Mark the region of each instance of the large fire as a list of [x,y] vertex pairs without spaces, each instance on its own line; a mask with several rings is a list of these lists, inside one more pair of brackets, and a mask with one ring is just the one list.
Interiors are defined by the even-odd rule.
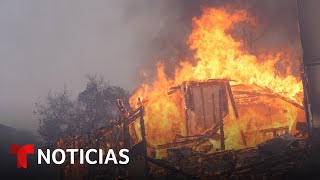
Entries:
[[[244,50],[242,41],[235,38],[230,34],[237,24],[242,23],[254,25],[257,23],[255,19],[249,16],[247,12],[243,10],[238,10],[228,11],[224,9],[210,8],[204,8],[201,16],[193,19],[193,29],[187,43],[191,50],[195,50],[194,58],[197,62],[183,61],[180,62],[180,66],[176,68],[174,78],[168,78],[165,73],[165,68],[163,64],[159,63],[157,67],[158,78],[150,84],[142,84],[132,96],[130,100],[131,107],[136,107],[138,97],[142,98],[145,109],[145,119],[147,140],[149,144],[156,145],[167,143],[173,140],[176,134],[180,134],[184,135],[186,131],[184,124],[182,101],[182,97],[178,94],[167,95],[170,87],[180,84],[185,81],[205,81],[209,79],[216,79],[225,78],[234,80],[231,85],[243,84],[248,86],[255,85],[267,88],[273,92],[279,94],[300,104],[299,93],[302,93],[302,84],[299,78],[289,74],[283,75],[276,71],[275,65],[281,60],[285,58],[290,58],[284,50],[274,54],[261,55],[257,56]],[[225,122],[226,149],[239,148],[245,146],[253,146],[265,139],[254,134],[245,145],[241,139],[241,133],[250,131],[252,133],[259,129],[284,126],[288,126],[291,130],[299,115],[298,110],[293,107],[289,107],[290,104],[266,98],[262,101],[275,107],[270,113],[277,111],[286,111],[286,118],[279,117],[278,121],[268,119],[264,113],[258,102],[250,108],[240,111],[240,120],[234,120],[231,115]]]

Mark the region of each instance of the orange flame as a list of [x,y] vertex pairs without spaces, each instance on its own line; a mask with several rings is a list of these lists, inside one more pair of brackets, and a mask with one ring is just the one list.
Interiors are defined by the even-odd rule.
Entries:
[[[195,52],[194,58],[197,62],[193,63],[186,61],[181,61],[180,66],[176,68],[174,78],[167,78],[164,71],[165,67],[162,64],[158,63],[158,78],[151,84],[142,84],[130,99],[130,103],[133,108],[138,97],[144,98],[146,131],[148,143],[155,145],[167,143],[173,140],[175,134],[180,134],[184,135],[186,131],[184,127],[183,97],[179,94],[169,95],[167,93],[170,87],[180,84],[185,81],[195,80],[198,81],[205,81],[209,79],[226,78],[235,80],[235,84],[256,85],[268,88],[274,92],[279,94],[294,101],[298,102],[298,94],[302,92],[302,84],[300,80],[292,75],[282,75],[276,71],[275,65],[283,58],[289,58],[282,52],[272,54],[255,56],[244,50],[242,41],[235,39],[229,32],[239,23],[256,24],[256,20],[248,15],[245,10],[228,11],[224,9],[209,8],[205,8],[202,15],[198,18],[193,18],[193,30],[187,42],[191,50]],[[227,120],[225,124],[225,133],[228,138],[226,144],[227,148],[237,148],[244,145],[241,139],[241,131],[256,130],[265,127],[279,127],[285,125],[291,129],[298,117],[298,111],[287,104],[278,102],[265,98],[265,103],[277,107],[272,113],[283,110],[287,113],[286,118],[280,117],[279,121],[271,120],[265,121],[265,115],[261,114],[263,108],[258,105],[243,111],[240,110],[240,120],[236,121],[232,120]],[[256,145],[258,136],[255,135],[248,139],[247,146]],[[291,71],[286,68],[286,72]]]

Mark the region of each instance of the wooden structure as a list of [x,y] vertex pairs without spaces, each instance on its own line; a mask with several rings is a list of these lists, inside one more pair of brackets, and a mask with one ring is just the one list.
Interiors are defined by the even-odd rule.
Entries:
[[[106,178],[104,179],[119,178],[146,179],[150,177],[149,173],[154,177],[156,168],[168,171],[168,173],[179,174],[191,178],[198,177],[197,173],[192,174],[188,168],[197,166],[197,169],[203,169],[207,168],[209,164],[215,163],[225,169],[230,168],[226,174],[229,178],[233,173],[238,171],[235,165],[238,163],[238,158],[243,158],[235,153],[241,151],[225,151],[224,136],[224,118],[232,112],[236,119],[239,117],[238,110],[241,114],[241,108],[237,109],[236,104],[240,107],[251,103],[259,97],[264,97],[279,98],[288,103],[290,103],[300,109],[301,107],[287,99],[283,99],[280,95],[266,91],[249,91],[242,87],[233,87],[233,93],[229,84],[230,80],[220,79],[216,79],[203,82],[188,81],[181,84],[181,85],[170,88],[169,95],[173,93],[180,93],[184,100],[181,112],[185,112],[185,124],[187,131],[187,135],[183,136],[178,134],[173,142],[160,145],[156,147],[149,147],[146,139],[144,117],[144,107],[138,98],[139,108],[130,112],[125,108],[121,100],[116,101],[121,114],[120,120],[111,127],[105,127],[84,135],[75,136],[69,139],[65,139],[57,141],[57,147],[64,149],[70,148],[83,149],[88,149],[94,147],[105,150],[112,149],[116,151],[125,148],[130,150],[130,162],[129,166],[95,166],[79,165],[76,159],[75,165],[71,165],[67,161],[61,169],[61,179],[81,179]],[[192,152],[199,147],[206,147],[206,143],[211,140],[220,141],[220,151],[211,154],[213,151]],[[279,128],[260,129],[259,133],[266,135],[271,133],[273,137],[281,135],[288,132],[288,127],[277,127]],[[147,149],[164,150],[168,152],[167,160],[158,160],[148,156]],[[231,166],[226,167],[223,163],[226,159],[219,160],[220,153],[230,157]],[[249,132],[242,132],[244,144],[246,144],[246,137]],[[173,159],[180,159],[186,161],[176,162],[171,162],[170,157]],[[246,163],[241,164],[241,168],[247,167]],[[186,158],[181,158],[185,153]],[[256,166],[250,164],[250,168]],[[249,155],[251,157],[251,149]],[[208,161],[208,164],[203,162]],[[247,152],[245,148],[243,151]]]
[[[110,127],[104,127],[86,134],[78,135],[72,137],[68,139],[59,139],[55,146],[61,149],[90,149],[94,147],[97,149],[103,149],[106,153],[109,149],[113,149],[116,152],[122,149],[130,149],[130,164],[135,164],[134,160],[136,156],[142,157],[143,161],[144,171],[139,174],[131,174],[128,176],[137,177],[146,177],[148,172],[147,169],[147,149],[144,124],[144,107],[142,106],[130,113],[125,109],[121,100],[117,100],[118,107],[122,114],[121,117],[117,123]],[[96,165],[96,166],[79,163],[78,154],[75,154],[75,165],[70,165],[70,157],[66,157],[66,161],[60,169],[60,179],[74,179],[111,178],[117,177],[118,178],[122,178],[120,177],[127,174],[129,166],[119,166],[111,164],[105,165]],[[129,130],[133,123],[140,123],[140,132],[135,132],[141,134],[142,139],[132,139]]]
[[221,149],[224,150],[225,148],[224,139],[225,139],[224,135],[223,120],[229,113],[229,102],[231,102],[232,109],[236,118],[238,118],[238,114],[235,102],[232,93],[228,79],[213,79],[206,81],[202,82],[196,81],[187,81],[178,86],[172,87],[168,94],[177,93],[182,93],[184,100],[184,109],[180,111],[185,111],[185,123],[187,132],[187,136],[193,136],[202,134],[211,129],[218,126],[216,130],[220,130],[220,137]]

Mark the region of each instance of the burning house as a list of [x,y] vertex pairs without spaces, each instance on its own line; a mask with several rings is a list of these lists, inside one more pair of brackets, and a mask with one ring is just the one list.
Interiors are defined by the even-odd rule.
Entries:
[[304,117],[304,112],[303,107],[295,102],[268,89],[254,85],[251,86],[239,85],[230,86],[230,80],[220,79],[214,79],[216,80],[184,82],[182,85],[171,87],[168,93],[169,96],[175,94],[182,97],[181,111],[185,112],[183,116],[184,122],[180,124],[180,128],[186,130],[186,134],[184,135],[173,127],[172,132],[175,136],[174,140],[168,143],[159,145],[155,149],[160,150],[169,148],[187,146],[196,148],[203,144],[210,144],[209,149],[225,150],[227,142],[227,149],[233,149],[249,147],[253,147],[267,140],[290,132],[294,133],[298,132],[294,126],[298,120],[302,121]]
[[[130,103],[134,111],[129,112],[119,99],[118,106],[122,115],[118,123],[111,129],[103,128],[94,132],[90,135],[82,136],[72,140],[71,144],[84,147],[88,144],[103,148],[120,148],[125,147],[130,149],[133,157],[144,157],[139,166],[143,165],[145,175],[160,176],[168,176],[172,173],[194,178],[204,178],[241,176],[257,174],[257,176],[280,175],[299,164],[306,145],[305,138],[306,132],[300,133],[295,127],[305,121],[305,115],[302,103],[303,95],[302,81],[297,76],[279,73],[274,66],[284,58],[284,52],[257,56],[249,53],[242,48],[242,42],[230,35],[229,31],[239,23],[255,24],[255,19],[251,17],[243,10],[228,11],[224,9],[204,8],[202,16],[193,19],[194,27],[187,43],[195,52],[194,56],[195,62],[185,61],[180,61],[180,65],[176,69],[173,77],[166,77],[163,64],[158,64],[157,69],[158,77],[150,84],[142,84],[132,95]],[[95,169],[93,174],[97,176],[105,173]],[[70,169],[64,168],[65,174],[70,174]],[[138,162],[140,158],[133,158],[133,163]]]
[[[290,119],[294,117],[303,118],[304,112],[300,105],[289,99],[260,86],[230,85],[230,80],[222,79],[214,79],[205,81],[189,81],[168,89],[167,96],[179,96],[182,100],[179,109],[184,112],[182,124],[178,127],[172,126],[170,135],[175,137],[169,142],[155,145],[148,141],[145,118],[146,109],[139,98],[139,108],[130,113],[119,99],[118,104],[122,117],[117,124],[111,128],[102,128],[86,135],[76,136],[68,141],[59,140],[57,145],[61,148],[89,148],[93,146],[107,151],[111,148],[115,150],[126,148],[130,149],[131,163],[133,167],[138,167],[145,170],[137,174],[135,170],[110,166],[104,169],[98,169],[83,165],[67,165],[61,169],[64,178],[101,177],[105,175],[118,176],[120,172],[126,174],[127,170],[134,173],[128,176],[135,177],[151,173],[154,177],[165,176],[168,172],[172,172],[194,178],[205,170],[208,177],[239,175],[258,172],[258,176],[261,170],[251,170],[257,161],[261,163],[267,159],[271,152],[278,152],[276,159],[284,155],[282,150],[289,148],[291,154],[287,163],[296,163],[297,157],[301,155],[301,148],[304,141],[288,134],[296,132],[294,126],[296,121]],[[248,125],[247,118],[251,124],[257,118],[256,114],[247,114],[252,111],[259,111],[261,118],[254,122],[255,128],[251,128],[244,131],[242,124]],[[274,138],[280,138],[273,144],[264,142]],[[219,168],[208,169],[209,164],[216,164]],[[280,172],[285,172],[288,168],[286,164]],[[263,151],[268,154],[261,157]],[[179,163],[180,169],[175,168]],[[262,164],[260,168],[266,168]],[[235,171],[229,175],[229,171]],[[182,133],[181,129],[187,130]],[[255,147],[259,144],[258,149]],[[194,173],[187,173],[189,171]]]
[[[142,84],[130,99],[131,106],[136,108],[136,100],[140,97],[145,108],[146,134],[150,144],[155,146],[172,142],[176,138],[175,133],[184,136],[193,135],[197,133],[203,133],[219,121],[219,113],[220,109],[224,120],[224,136],[227,137],[225,144],[225,149],[242,148],[248,146],[254,146],[268,139],[254,133],[264,129],[277,128],[275,134],[279,131],[294,131],[294,126],[297,121],[303,121],[304,117],[302,107],[302,84],[300,78],[293,75],[280,73],[276,68],[277,63],[288,58],[286,53],[281,51],[274,54],[253,55],[243,49],[242,42],[231,35],[230,30],[237,27],[237,24],[242,23],[250,25],[255,24],[256,20],[248,15],[246,11],[240,10],[229,11],[217,8],[204,8],[202,16],[193,19],[193,30],[187,42],[191,50],[195,52],[194,56],[195,62],[181,60],[179,65],[175,70],[173,77],[166,77],[164,65],[158,64],[157,71],[158,77],[150,84]],[[231,79],[227,86],[221,80]],[[288,67],[286,72],[291,72]],[[222,104],[218,106],[220,99]]]

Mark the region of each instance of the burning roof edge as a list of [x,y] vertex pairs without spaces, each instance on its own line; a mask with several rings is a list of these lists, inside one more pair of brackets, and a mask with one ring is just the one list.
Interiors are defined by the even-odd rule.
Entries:
[[[271,98],[277,98],[287,102],[295,106],[300,109],[304,110],[304,107],[298,103],[278,93],[277,93],[266,87],[261,86],[256,84],[252,84],[252,87],[255,87],[259,89],[259,91],[250,91],[246,90],[240,91],[235,91],[231,90],[235,93],[245,93],[243,94],[249,93],[253,93],[258,96],[267,96]],[[182,83],[178,85],[170,87],[170,88],[167,94],[170,95],[177,91],[178,90],[183,90],[181,89],[190,86],[197,86],[215,83],[225,83],[229,84],[229,82],[235,82],[235,80],[227,79],[209,79],[205,81],[185,81]],[[231,85],[231,89],[232,87],[241,86],[249,86],[247,85],[242,84],[239,84],[235,85]]]

